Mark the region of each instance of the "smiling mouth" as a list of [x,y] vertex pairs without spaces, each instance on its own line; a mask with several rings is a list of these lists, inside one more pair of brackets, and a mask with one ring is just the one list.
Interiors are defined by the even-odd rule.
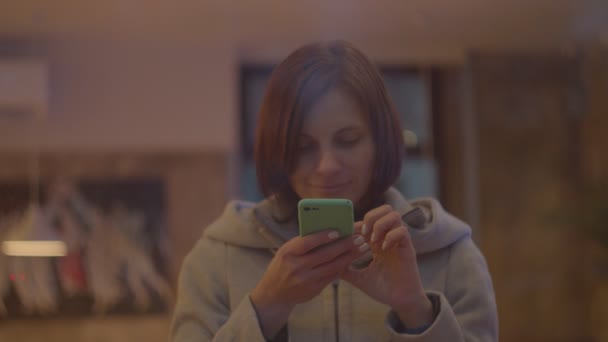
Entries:
[[319,185],[313,185],[313,187],[324,192],[331,192],[339,190],[345,187],[348,183],[341,183],[339,184]]

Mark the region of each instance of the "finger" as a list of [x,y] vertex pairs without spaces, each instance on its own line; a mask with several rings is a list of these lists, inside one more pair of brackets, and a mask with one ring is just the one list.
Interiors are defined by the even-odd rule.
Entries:
[[384,205],[373,209],[366,213],[363,220],[364,223],[362,227],[361,233],[368,239],[370,238],[371,232],[375,222],[382,217],[388,213],[392,211],[392,207],[389,205]]
[[361,251],[359,256],[351,263],[351,268],[358,269],[363,269],[368,267],[373,260],[374,252],[367,246],[368,249],[365,252]]
[[339,238],[339,232],[332,230],[327,230],[308,235],[303,237],[297,236],[290,240],[286,243],[288,251],[292,254],[303,255],[316,248],[322,245],[330,242],[335,241]]
[[350,251],[339,255],[333,259],[310,270],[309,276],[314,279],[333,278],[338,278],[341,273],[345,271],[356,257],[356,254]]
[[342,270],[344,271],[340,273],[340,278],[353,284],[356,284],[358,280],[359,279],[364,276],[365,268],[366,267],[360,267],[350,264],[352,265],[347,266],[345,270]]
[[362,229],[364,222],[362,221],[358,221],[354,223],[353,230],[353,235],[360,234],[362,234]]
[[401,217],[398,212],[394,211],[390,211],[380,218],[375,222],[372,228],[372,232],[370,238],[370,242],[373,244],[378,243],[384,240],[385,235],[391,230],[399,227],[404,225],[401,221]]
[[386,234],[382,247],[383,251],[387,250],[396,246],[402,247],[406,247],[406,248],[410,245],[409,240],[409,232],[405,226],[401,226],[390,231]]
[[357,254],[361,248],[365,249],[365,238],[359,234],[351,237],[327,244],[311,251],[304,256],[305,260],[303,264],[309,267],[314,267],[328,262],[345,253],[349,253],[353,251]]

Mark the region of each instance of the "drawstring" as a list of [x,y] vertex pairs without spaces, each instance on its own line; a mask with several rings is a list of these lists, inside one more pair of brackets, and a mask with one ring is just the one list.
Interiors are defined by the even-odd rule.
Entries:
[[275,255],[279,247],[283,244],[283,242],[278,236],[271,232],[263,226],[259,225],[258,227],[257,225],[257,232],[266,240],[271,243],[274,247],[269,250]]

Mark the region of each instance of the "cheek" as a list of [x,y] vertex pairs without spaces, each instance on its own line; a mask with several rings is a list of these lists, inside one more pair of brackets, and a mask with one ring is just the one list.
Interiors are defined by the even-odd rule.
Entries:
[[299,158],[295,165],[295,166],[291,173],[289,177],[289,181],[291,186],[295,188],[299,184],[305,183],[307,178],[310,173],[310,162],[307,161],[306,158]]
[[371,144],[366,144],[361,146],[361,148],[353,152],[357,155],[354,161],[359,172],[371,172],[375,159],[375,153],[373,145]]
[[294,167],[292,172],[290,178],[301,179],[310,173],[311,168],[315,167],[314,166],[313,161],[310,156],[300,156],[297,160]]

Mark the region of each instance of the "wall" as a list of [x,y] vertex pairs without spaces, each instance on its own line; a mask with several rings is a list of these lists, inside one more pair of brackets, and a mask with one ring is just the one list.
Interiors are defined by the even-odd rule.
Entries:
[[[290,50],[316,37],[303,37],[295,33],[292,40],[280,38],[257,45],[242,44],[227,31],[220,31],[215,39],[202,37],[200,41],[107,37],[78,38],[70,36],[32,43],[45,45],[34,49],[45,56],[49,64],[50,108],[46,118],[39,123],[39,128],[31,134],[30,121],[0,117],[0,150],[23,150],[30,145],[29,137],[33,134],[43,149],[51,151],[74,150],[91,150],[113,151],[126,149],[138,151],[179,150],[232,152],[237,147],[239,82],[238,67],[240,63],[275,63],[285,57]],[[353,37],[378,62],[389,63],[425,60],[426,63],[457,63],[459,56],[456,49],[436,50],[425,48],[413,49],[391,41],[367,41]]]
[[483,248],[493,275],[501,325],[501,339],[507,341],[582,341],[590,338],[589,323],[589,298],[586,289],[585,239],[577,230],[554,218],[558,209],[566,208],[575,197],[580,179],[580,140],[579,129],[585,108],[579,100],[580,80],[580,65],[575,58],[556,54],[541,56],[517,56],[481,54],[472,58],[474,105],[478,123],[481,220]]
[[608,46],[596,46],[586,51],[582,57],[583,63],[583,78],[586,91],[586,99],[587,110],[581,126],[583,173],[585,178],[591,181],[597,181],[608,178],[608,155],[604,148],[608,142],[605,134],[608,128],[608,99],[606,95],[608,91]]
[[[170,150],[195,150],[226,151],[232,148],[236,139],[236,120],[237,104],[234,100],[237,94],[236,56],[222,43],[201,41],[197,44],[111,39],[53,39],[45,42],[44,53],[49,64],[50,109],[34,135],[44,150],[142,150],[147,151]],[[27,146],[30,122],[23,120],[4,120],[0,119],[0,149],[21,149]]]
[[[583,68],[583,79],[586,91],[586,101],[587,109],[581,125],[581,168],[583,180],[586,185],[590,185],[602,183],[606,185],[608,181],[608,153],[606,153],[608,125],[608,80],[608,46],[594,46],[582,54]],[[589,325],[599,341],[608,340],[608,328],[604,319],[608,316],[608,249],[597,242],[589,245],[586,255],[589,264],[587,278],[590,284],[588,288],[590,299],[590,306]]]

